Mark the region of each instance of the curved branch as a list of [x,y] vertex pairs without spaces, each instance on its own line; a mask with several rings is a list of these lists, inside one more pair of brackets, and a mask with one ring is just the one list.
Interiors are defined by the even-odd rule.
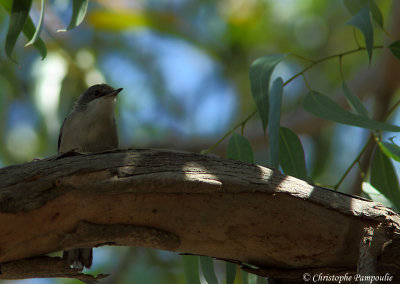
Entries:
[[282,175],[279,171],[256,165],[198,154],[169,151],[147,150],[118,151],[42,160],[4,168],[0,170],[0,260],[2,273],[0,278],[8,278],[3,268],[9,263],[56,251],[78,247],[94,247],[104,245],[140,246],[209,256],[241,263],[247,263],[260,267],[259,273],[263,274],[274,271],[274,278],[280,270],[283,278],[288,269],[294,271],[356,271],[360,252],[360,243],[365,236],[365,227],[382,232],[374,242],[379,271],[395,273],[399,260],[389,260],[398,253],[400,218],[396,213],[378,203],[315,186],[295,178]]

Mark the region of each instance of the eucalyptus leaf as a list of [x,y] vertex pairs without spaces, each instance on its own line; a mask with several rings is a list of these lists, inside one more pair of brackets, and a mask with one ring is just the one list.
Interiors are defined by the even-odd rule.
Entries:
[[245,271],[241,270],[242,282],[244,284],[249,284],[249,273]]
[[12,57],[12,53],[19,35],[23,29],[26,22],[29,16],[29,11],[31,6],[32,0],[16,0],[12,2],[10,21],[5,44],[5,50],[8,57],[10,59],[14,62],[16,62]]
[[370,183],[373,187],[383,194],[386,197],[399,209],[400,207],[400,193],[399,182],[393,165],[389,158],[383,153],[380,147],[376,147],[373,155],[371,164]]
[[211,257],[207,256],[199,256],[199,258],[203,274],[204,277],[208,284],[218,284],[218,282],[214,269],[213,259]]
[[371,13],[373,18],[378,25],[383,29],[383,17],[382,13],[379,8],[376,4],[374,0],[344,0],[344,3],[347,9],[350,13],[350,14],[354,16],[356,14],[363,8],[367,5],[371,6],[370,7]]
[[[35,32],[35,27],[30,17],[28,17],[25,23],[22,31],[26,37],[26,38],[31,39],[33,36]],[[47,54],[47,50],[45,44],[39,37],[34,44],[35,47],[40,53],[43,61]],[[12,5],[11,1],[7,1],[3,0],[0,3],[6,11],[11,15]]]
[[293,176],[303,180],[307,180],[307,173],[305,161],[304,151],[302,146],[300,140],[294,132],[288,128],[284,127],[280,127],[280,143],[279,152],[280,164],[285,174]]
[[368,117],[368,112],[366,108],[364,106],[361,101],[347,86],[345,82],[342,83],[342,88],[347,100],[353,109],[359,114],[365,117]]
[[359,11],[351,20],[346,23],[357,27],[363,33],[365,41],[367,51],[369,59],[369,62],[371,62],[372,56],[374,38],[373,29],[371,21],[370,11],[370,7],[371,6],[367,5]]
[[72,14],[70,22],[67,28],[65,29],[58,30],[58,32],[63,32],[74,29],[76,27],[82,22],[86,14],[88,5],[88,0],[73,0],[72,3],[73,7],[72,8]]
[[400,60],[400,40],[399,40],[392,42],[389,46],[389,48],[395,57],[399,60]]
[[186,280],[186,284],[201,284],[199,275],[198,262],[198,256],[192,255],[182,255],[182,258],[184,266],[184,271]]
[[269,118],[268,129],[270,152],[270,166],[279,169],[279,150],[280,122],[281,108],[283,89],[283,81],[281,77],[275,79],[271,88],[269,99],[270,105]]
[[228,142],[227,151],[227,157],[233,159],[249,163],[254,163],[254,158],[253,151],[251,145],[247,139],[241,135],[237,134],[233,132],[231,137]]
[[303,102],[303,108],[309,112],[317,116],[322,118],[340,123],[364,128],[374,130],[397,132],[400,132],[400,127],[382,122],[376,121],[363,116],[358,114],[354,114],[342,108],[327,96],[322,94],[315,91],[310,91],[306,96]]
[[381,149],[385,155],[399,162],[400,162],[400,147],[392,142],[393,143],[385,142],[381,142],[378,144]]
[[36,30],[32,38],[25,46],[33,45],[33,44],[37,42],[40,37],[40,35],[43,25],[44,14],[45,6],[44,0],[41,0],[41,9],[40,16],[38,24],[36,28]]
[[226,272],[226,284],[233,284],[235,280],[236,274],[237,265],[233,263],[229,262],[225,262]]
[[265,134],[266,129],[268,121],[269,111],[269,92],[270,78],[275,66],[287,55],[283,54],[274,54],[261,57],[255,60],[252,64],[250,68],[249,74],[252,94],[258,110],[261,120],[264,133]]

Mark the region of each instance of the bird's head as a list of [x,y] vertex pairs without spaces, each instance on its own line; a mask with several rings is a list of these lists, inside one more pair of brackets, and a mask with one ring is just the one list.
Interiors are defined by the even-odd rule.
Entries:
[[95,100],[108,101],[114,103],[117,95],[118,95],[118,93],[122,91],[122,88],[116,89],[115,89],[110,86],[106,84],[97,84],[88,88],[79,98],[77,102],[78,107],[79,106],[86,106],[92,102],[97,101]]

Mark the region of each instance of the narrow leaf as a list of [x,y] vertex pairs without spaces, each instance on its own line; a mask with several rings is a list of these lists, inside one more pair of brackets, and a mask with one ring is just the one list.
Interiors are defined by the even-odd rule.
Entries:
[[233,284],[236,276],[236,273],[237,265],[230,262],[226,262],[225,264],[226,268],[226,284]]
[[354,114],[342,108],[327,96],[322,94],[315,91],[310,91],[306,96],[303,102],[303,108],[309,112],[317,116],[325,119],[334,121],[340,123],[364,128],[374,130],[388,131],[395,132],[400,132],[400,127],[385,123],[373,120],[358,114]]
[[300,140],[295,133],[288,128],[284,127],[280,127],[280,145],[279,149],[280,163],[283,170],[285,174],[293,176],[303,180],[307,180],[307,173],[306,169],[304,151],[301,144]]
[[200,284],[199,272],[198,267],[198,256],[192,255],[182,255],[182,258],[184,266],[184,271],[186,280],[186,284]]
[[33,44],[37,42],[40,37],[40,34],[43,26],[44,12],[45,5],[44,4],[44,0],[41,0],[41,9],[39,21],[35,32],[32,38],[25,46],[33,45]]
[[372,55],[374,38],[373,35],[373,29],[371,21],[370,13],[370,9],[369,5],[367,5],[362,9],[347,23],[356,27],[363,33],[364,37],[369,60],[371,63]]
[[[30,17],[29,16],[23,28],[23,32],[26,37],[26,38],[31,39],[33,36],[35,32],[35,28],[33,23]],[[39,38],[34,44],[35,48],[39,51],[42,57],[42,61],[46,56],[47,54],[47,50],[45,45],[43,41]],[[11,1],[0,1],[0,5],[2,5],[5,10],[11,15],[12,5]]]
[[64,32],[72,29],[78,26],[83,20],[86,14],[87,9],[88,5],[88,0],[73,0],[72,14],[70,22],[67,28],[66,29],[58,30],[58,32]]
[[345,82],[342,83],[342,88],[347,100],[353,109],[359,114],[365,117],[368,117],[368,112],[366,108],[364,106],[361,101],[347,86]]
[[399,162],[400,162],[400,147],[394,143],[385,142],[381,142],[378,144],[381,149],[385,155]]
[[277,77],[279,78],[275,79],[271,88],[270,97],[269,99],[270,107],[268,129],[270,148],[270,166],[279,169],[279,139],[280,133],[279,135],[281,108],[282,97],[283,91],[283,81],[281,77]]
[[218,282],[214,269],[213,259],[211,257],[205,256],[199,256],[201,266],[203,274],[204,277],[208,284],[218,284]]
[[383,17],[382,13],[379,8],[373,0],[369,0],[370,9],[371,11],[372,17],[377,24],[383,29]]
[[376,4],[374,0],[344,0],[344,3],[347,9],[350,13],[350,14],[354,16],[355,15],[363,8],[367,5],[368,5],[369,3],[372,16],[376,23],[383,29],[383,16],[379,8]]
[[245,271],[241,270],[242,282],[244,284],[249,284],[249,273]]
[[237,134],[234,131],[228,143],[227,150],[227,157],[233,159],[249,163],[254,163],[254,157],[252,148],[250,144],[246,138],[241,135]]
[[400,208],[400,191],[398,179],[395,172],[393,165],[389,158],[383,153],[379,147],[376,147],[372,160],[371,167],[371,172],[370,181],[371,185],[388,198],[396,207],[396,208]]
[[29,15],[29,12],[31,5],[32,0],[15,0],[12,4],[10,20],[9,26],[6,38],[5,49],[7,55],[13,62],[17,62],[12,58],[12,52],[16,43],[18,37],[22,30]]
[[400,40],[399,40],[392,42],[389,46],[389,48],[395,57],[399,60],[400,60]]
[[269,102],[269,90],[270,78],[273,71],[275,67],[285,56],[284,54],[275,54],[261,57],[255,60],[252,64],[250,68],[249,74],[252,94],[258,110],[261,120],[263,129],[265,135],[266,127],[268,122]]
[[383,204],[387,207],[393,207],[393,203],[388,199],[381,193],[368,182],[364,182],[366,181],[362,182],[362,187],[363,193],[367,198],[372,200],[376,202],[379,202]]

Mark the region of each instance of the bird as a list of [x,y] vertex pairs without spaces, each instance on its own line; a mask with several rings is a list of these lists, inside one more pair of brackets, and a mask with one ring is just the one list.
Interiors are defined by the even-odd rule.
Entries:
[[[123,89],[115,89],[106,84],[97,84],[90,87],[79,96],[72,110],[63,121],[58,138],[58,154],[62,155],[69,152],[89,153],[96,152],[101,152],[118,148],[118,139],[117,128],[114,115],[114,109],[117,96]],[[68,265],[78,269],[89,268],[92,266],[93,252],[93,248],[76,248],[78,249],[67,250],[63,252],[63,258]]]

